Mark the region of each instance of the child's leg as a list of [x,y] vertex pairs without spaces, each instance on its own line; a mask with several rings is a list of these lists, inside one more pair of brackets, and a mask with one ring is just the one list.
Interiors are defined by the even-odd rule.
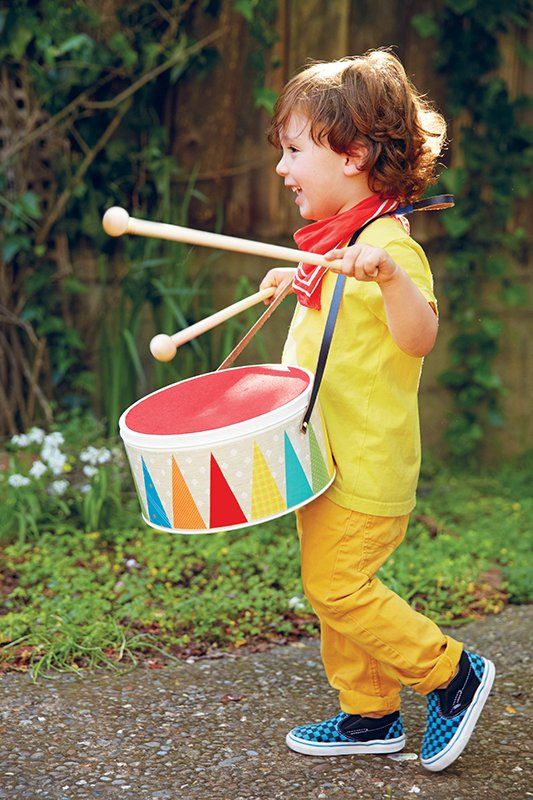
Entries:
[[[358,645],[330,627],[326,621],[321,620],[321,656],[330,685],[338,691],[340,708],[345,712],[351,714],[362,713],[361,708],[365,709],[364,716],[380,716],[399,710],[401,705],[400,696],[402,684],[384,664],[371,656]],[[355,692],[353,686],[357,687]]]
[[[402,684],[383,664],[371,656],[354,641],[339,633],[329,625],[327,621],[319,616],[321,627],[321,655],[328,681],[332,687],[338,690],[340,707],[345,712],[351,714],[362,713],[360,709],[364,704],[365,714],[388,714],[401,708],[400,693]],[[302,534],[301,513],[297,512],[297,529],[301,544]],[[354,696],[353,686],[358,687]]]
[[[443,634],[431,620],[410,608],[408,604],[374,577],[375,573],[403,539],[409,517],[388,518],[366,515],[343,508],[322,496],[297,512],[299,529],[301,533],[302,578],[306,595],[325,628],[335,631],[335,652],[325,662],[327,673],[338,685],[341,674],[341,701],[353,713],[364,714],[379,708],[385,713],[398,698],[397,681],[409,686],[424,695],[450,680],[457,667],[462,649],[462,644]],[[386,695],[380,699],[380,686],[374,685],[370,665],[376,662],[382,663],[379,675]],[[365,663],[351,660],[361,650],[368,657]],[[374,693],[374,709],[369,707],[369,697]],[[366,680],[362,683],[362,673],[367,667]]]

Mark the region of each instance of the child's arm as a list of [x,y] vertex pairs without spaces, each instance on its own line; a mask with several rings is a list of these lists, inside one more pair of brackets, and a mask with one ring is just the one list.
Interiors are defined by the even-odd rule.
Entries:
[[352,276],[361,281],[375,281],[380,287],[384,302],[388,327],[392,337],[400,349],[412,356],[422,357],[428,354],[434,346],[438,329],[438,321],[435,311],[409,276],[390,256],[385,250],[365,244],[359,244],[348,248],[341,248],[330,251],[324,256],[328,260],[343,258],[343,268],[332,271]]

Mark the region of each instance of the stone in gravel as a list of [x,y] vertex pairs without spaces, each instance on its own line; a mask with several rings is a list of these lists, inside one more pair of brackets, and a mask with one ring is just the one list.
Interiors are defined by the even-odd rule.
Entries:
[[386,757],[394,761],[406,761],[417,760],[418,758],[417,754],[413,753],[400,753],[396,754],[391,754]]
[[234,756],[236,757],[226,759],[218,764],[217,767],[218,768],[229,766],[236,764],[241,761],[245,760],[244,756]]

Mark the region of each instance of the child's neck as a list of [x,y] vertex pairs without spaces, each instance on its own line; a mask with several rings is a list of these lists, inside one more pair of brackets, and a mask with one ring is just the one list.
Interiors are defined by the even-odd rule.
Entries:
[[371,191],[368,185],[367,179],[361,175],[361,180],[359,181],[354,178],[353,183],[353,189],[350,193],[349,197],[336,214],[339,214],[352,208],[363,200],[376,195],[376,193]]

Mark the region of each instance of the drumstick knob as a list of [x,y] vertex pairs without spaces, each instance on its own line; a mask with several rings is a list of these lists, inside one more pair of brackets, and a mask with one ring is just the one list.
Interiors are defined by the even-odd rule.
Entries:
[[122,235],[128,231],[130,217],[126,209],[119,207],[112,207],[105,212],[102,222],[103,226],[106,233],[111,236],[117,237]]
[[164,362],[168,362],[173,359],[177,351],[177,346],[171,337],[165,334],[158,334],[151,339],[150,346],[150,351],[156,360]]

